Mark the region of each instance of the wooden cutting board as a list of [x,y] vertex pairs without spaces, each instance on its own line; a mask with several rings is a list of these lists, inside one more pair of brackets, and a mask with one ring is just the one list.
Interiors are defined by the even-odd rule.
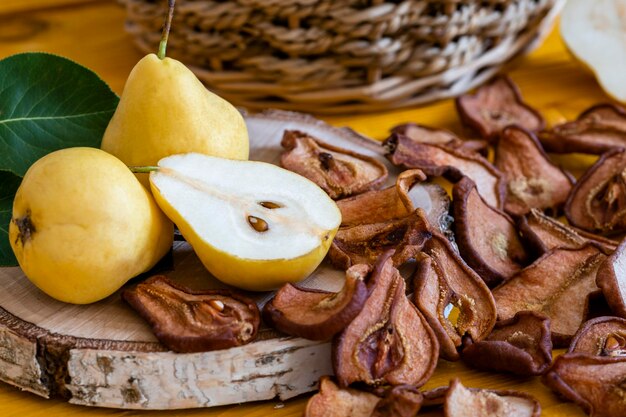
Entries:
[[[92,305],[71,305],[54,300],[40,291],[16,268],[0,268],[0,357],[0,380],[44,397],[61,396],[71,403],[94,406],[133,409],[168,409],[206,407],[276,398],[287,399],[316,389],[319,376],[332,373],[330,358],[330,343],[281,336],[271,329],[261,329],[258,340],[245,346],[218,351],[188,354],[179,354],[168,351],[156,340],[147,324],[123,303],[118,293]],[[281,111],[269,111],[259,114],[246,116],[251,145],[250,158],[278,164],[281,151],[280,140],[285,129],[302,130],[336,145],[380,158],[395,175],[395,171],[382,156],[383,150],[379,143],[365,138],[346,128],[335,128],[309,116]],[[224,286],[206,271],[186,242],[175,242],[173,250],[173,270],[166,273],[170,278],[196,289],[219,288]],[[303,284],[308,287],[339,290],[343,283],[343,273],[324,263]],[[261,306],[268,300],[271,293],[251,294]]]

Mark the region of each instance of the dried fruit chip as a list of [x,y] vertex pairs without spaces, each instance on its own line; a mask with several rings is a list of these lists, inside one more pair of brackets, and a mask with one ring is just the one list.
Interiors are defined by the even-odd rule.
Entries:
[[532,132],[537,132],[544,128],[545,122],[542,116],[535,110],[523,101],[517,87],[508,77],[501,76],[478,88],[474,94],[466,94],[456,98],[456,106],[461,121],[466,125],[476,130],[485,139],[494,143],[503,129],[510,125],[518,125]]
[[399,174],[395,185],[385,189],[377,191],[370,191],[351,197],[337,201],[337,205],[341,211],[342,217],[342,227],[383,222],[399,219],[405,217],[415,210],[414,204],[409,194],[412,189],[420,183],[426,180],[426,175],[419,169],[405,171]]
[[456,348],[462,345],[462,336],[469,334],[475,342],[482,340],[490,334],[496,321],[496,309],[494,300],[488,288],[481,278],[459,257],[445,238],[438,234],[434,234],[424,247],[424,255],[419,259],[414,279],[414,302],[424,316],[435,333],[439,341],[441,357],[450,360],[459,360],[459,355]]
[[567,353],[578,353],[597,356],[626,356],[626,319],[610,316],[605,317],[600,317],[587,321],[578,331],[572,340]]
[[504,200],[504,180],[501,173],[484,158],[479,155],[469,153],[439,145],[418,143],[402,135],[393,134],[383,143],[389,151],[387,157],[394,165],[410,169],[416,168],[421,170],[431,177],[443,176],[453,182],[459,181],[464,176],[471,178],[476,184],[479,192],[488,204],[497,208],[501,208]]
[[135,309],[143,319],[149,323],[157,339],[170,349],[177,352],[195,352],[222,349],[245,344],[254,340],[260,321],[260,314],[256,304],[251,300],[233,291],[225,290],[214,290],[196,291],[180,286],[163,276],[155,276],[132,288],[124,290],[122,294],[123,299]]
[[453,186],[453,203],[455,238],[463,258],[474,271],[491,287],[509,278],[526,264],[528,256],[521,242],[513,221],[508,215],[488,205],[478,193],[475,184],[469,178],[465,177]]
[[549,210],[553,213],[557,213],[566,201],[574,182],[572,177],[551,162],[535,136],[528,131],[517,126],[509,126],[502,131],[500,138],[496,147],[494,165],[503,173],[506,180],[506,197],[504,207],[505,211],[515,215],[523,215],[533,208],[544,210]]
[[388,174],[386,166],[376,159],[325,143],[303,132],[292,130],[285,130],[281,144],[286,150],[281,157],[282,166],[303,176],[314,182],[327,192],[331,198],[336,199],[378,188],[382,186]]
[[608,304],[615,315],[626,318],[626,238],[618,247],[600,266],[598,271],[596,283],[601,289]]
[[372,417],[413,417],[417,415],[423,401],[423,397],[416,387],[408,385],[399,385],[391,388],[380,401],[372,414]]
[[328,254],[331,261],[337,268],[346,269],[353,265],[362,264],[373,265],[381,254],[390,249],[395,249],[393,260],[395,266],[401,265],[413,258],[420,252],[425,242],[431,235],[424,213],[420,208],[402,219],[380,223],[368,224],[344,228],[340,228],[335,237]]
[[406,136],[412,140],[421,143],[426,143],[444,145],[451,148],[458,149],[469,152],[477,152],[484,156],[488,155],[488,142],[483,140],[463,140],[451,132],[444,129],[435,128],[413,123],[406,123],[393,128],[390,132],[401,134]]
[[576,403],[592,416],[601,417],[623,417],[626,412],[626,388],[625,384],[626,372],[626,357],[610,357],[592,356],[583,354],[567,353],[557,358],[549,372],[543,378],[543,383],[566,398]]
[[419,208],[423,209],[429,223],[444,232],[448,230],[451,220],[448,214],[450,203],[450,198],[444,189],[437,184],[425,183],[426,177],[422,171],[417,169],[400,172],[394,186],[378,191],[370,191],[351,197],[339,200],[337,204],[342,214],[342,227],[382,222],[403,218]]
[[557,247],[573,249],[577,249],[589,242],[593,242],[602,247],[608,252],[615,250],[619,242],[586,232],[560,222],[555,219],[544,214],[536,209],[532,209],[525,217],[519,217],[517,223],[520,234],[530,248],[539,256]]
[[566,345],[586,318],[589,294],[597,290],[595,282],[597,270],[606,256],[594,244],[588,244],[579,249],[553,249],[492,291],[497,307],[498,319],[505,320],[513,317],[518,311],[529,310],[547,315],[551,320],[551,330],[553,343],[558,346]]
[[461,353],[462,360],[471,367],[483,369],[510,372],[520,375],[542,375],[552,363],[552,345],[550,333],[550,321],[547,317],[532,311],[520,311],[511,319],[497,322],[491,334],[481,342],[473,343],[469,338],[465,340],[464,347]]
[[544,146],[549,152],[560,153],[581,152],[579,153],[601,154],[612,149],[626,147],[626,111],[622,108],[612,104],[598,104],[582,112],[576,121],[568,122],[555,126],[550,130],[541,133],[540,138]]
[[311,397],[307,403],[306,408],[304,413],[304,417],[370,417],[374,411],[376,405],[381,399],[373,394],[355,389],[347,388],[340,388],[327,376],[320,377],[320,385],[319,392]]
[[599,159],[579,180],[571,192],[565,207],[565,214],[571,224],[587,231],[604,234],[626,232],[626,152],[623,148],[604,153]]
[[359,315],[355,318],[333,342],[333,367],[340,386],[347,386],[354,382],[361,382],[371,385],[380,385],[384,384],[397,385],[409,384],[418,387],[424,384],[433,372],[438,360],[438,344],[435,336],[424,318],[413,304],[406,298],[404,280],[392,263],[389,251],[378,260],[369,282],[370,295]]
[[368,295],[364,280],[370,271],[370,267],[366,265],[355,265],[346,271],[346,277],[344,285],[341,291],[337,293],[301,288],[288,283],[279,289],[275,295],[265,306],[263,312],[263,317],[267,323],[279,330],[290,335],[302,337],[313,340],[327,340],[347,326],[361,310]]
[[444,405],[444,413],[445,417],[473,417],[477,416],[486,417],[539,417],[541,414],[541,408],[539,402],[530,395],[522,392],[510,391],[497,391],[481,389],[469,389],[463,386],[458,379],[454,379],[451,383],[446,395]]

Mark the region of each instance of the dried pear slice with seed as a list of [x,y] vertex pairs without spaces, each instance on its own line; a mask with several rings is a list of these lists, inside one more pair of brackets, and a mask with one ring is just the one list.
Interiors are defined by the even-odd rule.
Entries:
[[394,127],[390,132],[401,134],[406,136],[412,140],[419,143],[436,144],[442,145],[467,152],[476,152],[486,157],[488,154],[488,142],[483,140],[463,140],[453,133],[444,129],[435,128],[414,123],[406,123]]
[[539,403],[535,398],[528,394],[523,392],[504,390],[491,390],[471,388],[465,388],[457,377],[451,383],[446,393],[444,404],[444,417],[473,417],[477,416],[486,417],[539,417],[541,414],[541,408]]
[[590,232],[604,234],[612,234],[626,231],[626,149],[616,149],[603,154],[598,160],[578,181],[576,185],[572,190],[565,206],[565,214],[570,224]]
[[601,289],[608,304],[615,315],[626,318],[626,240],[623,240],[616,250],[600,265],[597,276],[596,283]]
[[321,376],[319,384],[319,392],[311,397],[307,403],[304,413],[304,417],[370,417],[374,411],[376,406],[380,400],[379,397],[371,393],[349,388],[341,388],[335,384],[333,380],[327,376]]
[[579,249],[553,249],[492,291],[496,302],[499,321],[514,317],[518,311],[529,310],[544,314],[551,319],[551,330],[553,344],[559,347],[567,345],[580,326],[586,318],[588,307],[589,295],[598,289],[595,282],[596,274],[601,263],[606,259],[606,255],[599,248],[592,244],[588,244]]
[[368,283],[370,295],[360,313],[333,342],[332,353],[333,368],[340,386],[345,387],[355,382],[360,382],[370,385],[401,385],[406,384],[418,387],[424,384],[433,373],[437,363],[439,347],[435,335],[422,315],[406,296],[404,279],[393,265],[390,251],[381,256],[377,262]]
[[518,125],[532,132],[537,132],[544,128],[545,122],[541,114],[524,102],[516,85],[507,76],[499,76],[489,83],[480,87],[472,94],[465,94],[457,98],[455,102],[458,114],[463,124],[475,130],[486,140],[493,142],[497,140],[500,133],[504,128],[510,125]]
[[542,382],[554,391],[583,408],[588,415],[600,417],[624,417],[626,410],[626,357],[595,356],[573,353],[567,353],[557,358],[549,372],[543,377]]
[[331,245],[328,256],[334,266],[341,269],[347,269],[353,265],[362,264],[373,265],[381,254],[390,249],[394,249],[393,262],[395,266],[399,266],[416,257],[421,250],[424,244],[431,236],[430,228],[422,210],[418,209],[404,218],[380,223],[367,224],[339,229]]
[[551,217],[547,216],[537,209],[531,209],[529,213],[524,217],[519,217],[517,223],[518,230],[522,238],[530,249],[536,254],[540,256],[553,249],[558,247],[562,248],[577,249],[583,246],[588,242],[592,242],[604,248],[607,253],[615,250],[619,244],[619,242],[597,235],[592,234],[565,224]]
[[281,143],[286,150],[281,156],[281,165],[285,168],[304,176],[314,182],[329,194],[330,198],[337,199],[379,188],[383,185],[388,175],[386,166],[374,158],[363,155],[325,143],[304,132],[293,130],[285,130]]
[[442,176],[455,183],[465,176],[472,179],[476,184],[479,192],[488,204],[497,208],[502,208],[504,200],[504,179],[501,173],[490,163],[480,155],[466,152],[440,145],[419,143],[412,140],[403,135],[393,134],[382,144],[388,149],[387,157],[394,165],[408,169],[420,169],[430,177]]
[[404,171],[400,173],[394,186],[378,191],[371,191],[337,201],[337,205],[342,213],[342,227],[347,227],[396,220],[405,217],[419,208],[423,209],[429,224],[436,227],[443,233],[448,233],[451,221],[449,214],[450,198],[444,189],[436,184],[423,183],[426,179],[425,174],[419,169]]
[[174,352],[195,352],[224,349],[249,343],[255,338],[260,322],[260,314],[255,302],[233,291],[227,290],[212,290],[196,291],[179,285],[159,274],[123,292],[122,297],[151,327],[157,339]]
[[568,353],[578,353],[597,356],[626,356],[626,319],[610,316],[595,318],[584,323],[575,335],[568,349]]
[[459,257],[445,237],[435,234],[424,246],[423,255],[419,260],[414,277],[414,288],[413,301],[424,316],[435,333],[439,341],[441,358],[452,360],[459,360],[457,349],[462,343],[462,336],[469,335],[475,341],[483,340],[490,334],[496,321],[496,306],[490,291],[482,279]]
[[551,129],[540,134],[540,139],[546,150],[555,153],[568,153],[579,152],[599,155],[613,149],[626,147],[626,109],[612,104],[595,105],[581,113],[576,120],[557,125]]
[[504,174],[506,181],[506,198],[504,206],[505,211],[514,215],[524,215],[533,208],[548,210],[552,213],[557,213],[565,203],[574,183],[573,177],[552,163],[534,135],[528,131],[517,126],[509,126],[502,131],[500,138],[496,147],[494,165]]
[[453,186],[453,204],[455,239],[463,258],[472,269],[491,287],[509,278],[518,271],[527,263],[528,257],[525,249],[518,235],[514,222],[507,214],[488,205],[480,196],[473,181],[466,177]]
[[263,312],[263,317],[266,322],[280,331],[293,336],[297,336],[313,340],[327,340],[347,326],[361,310],[368,296],[368,292],[364,280],[370,271],[370,267],[366,265],[355,265],[346,271],[346,277],[342,290],[336,293],[319,290],[300,288],[288,283],[279,289],[274,296],[265,306]]
[[550,321],[548,317],[531,311],[520,311],[511,319],[497,322],[491,334],[484,340],[474,343],[468,337],[464,342],[464,346],[461,352],[461,358],[468,366],[479,369],[502,371],[527,376],[543,374],[549,367],[552,361],[552,345],[550,333]]

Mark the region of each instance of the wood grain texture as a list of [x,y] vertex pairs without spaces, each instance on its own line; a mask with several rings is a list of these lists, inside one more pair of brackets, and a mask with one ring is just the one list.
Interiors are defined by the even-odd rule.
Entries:
[[[7,16],[8,2],[0,0],[0,58],[19,52],[40,50],[63,54],[95,70],[116,92],[121,93],[126,78],[132,67],[142,55],[134,49],[128,36],[123,32],[124,10],[113,1],[93,3],[75,7],[49,8],[66,0],[36,0],[48,10],[40,12],[18,13]],[[511,77],[519,85],[526,100],[541,111],[551,123],[574,117],[591,104],[610,100],[598,86],[592,75],[577,64],[566,51],[556,29],[543,46],[528,56],[513,63],[509,68]],[[307,397],[284,402],[270,401],[238,406],[227,406],[204,410],[156,412],[124,411],[81,407],[54,400],[47,400],[18,390],[6,384],[0,384],[0,415],[9,417],[90,416],[160,416],[259,417],[270,415],[281,417],[301,416]],[[441,361],[433,377],[425,387],[430,388],[447,384],[450,378],[459,375],[466,386],[520,389],[537,396],[547,417],[584,416],[578,407],[569,403],[564,403],[542,386],[537,378],[522,378],[470,370],[461,363],[450,363]],[[404,122],[413,121],[463,132],[450,99],[422,107],[390,112],[353,116],[349,115],[324,118],[331,123],[340,126],[347,125],[368,136],[383,140],[391,127]],[[589,158],[576,155],[563,160],[568,166],[579,167],[590,163]],[[39,22],[44,29],[27,34],[20,22]],[[0,359],[8,354],[2,350],[2,336],[0,336]],[[21,31],[19,37],[14,36],[16,31]],[[13,0],[13,4],[23,1]]]

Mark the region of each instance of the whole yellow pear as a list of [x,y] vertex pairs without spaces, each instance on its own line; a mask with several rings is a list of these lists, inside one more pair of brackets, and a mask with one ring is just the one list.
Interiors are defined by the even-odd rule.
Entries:
[[15,196],[9,234],[11,246],[24,273],[36,286],[52,297],[62,301],[79,304],[91,303],[109,296],[130,279],[154,266],[171,248],[173,237],[173,224],[159,209],[149,191],[143,187],[124,163],[102,150],[91,148],[68,148],[51,153],[39,160],[29,168]]
[[[160,159],[173,154],[196,152],[224,158],[243,160],[248,159],[249,149],[248,133],[244,119],[238,110],[225,100],[209,91],[186,66],[176,60],[166,57],[161,59],[154,54],[149,54],[138,62],[131,72],[125,86],[118,106],[104,134],[101,148],[117,157],[129,166],[139,166],[156,165]],[[144,174],[137,174],[143,184],[149,187],[148,176]]]

